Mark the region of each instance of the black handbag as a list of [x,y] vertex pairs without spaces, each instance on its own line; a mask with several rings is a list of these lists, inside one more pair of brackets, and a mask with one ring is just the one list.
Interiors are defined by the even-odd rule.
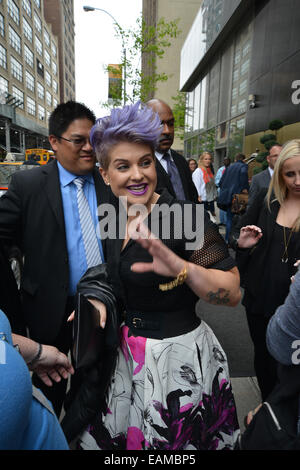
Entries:
[[100,358],[104,348],[104,329],[100,327],[100,316],[99,312],[83,294],[77,293],[76,300],[75,314],[73,324],[73,359],[75,368],[77,369],[84,366],[89,366],[98,361]]
[[299,404],[300,392],[300,370],[299,366],[287,366],[279,365],[278,374],[280,381],[267,399],[255,415],[243,434],[239,435],[235,450],[300,450]]

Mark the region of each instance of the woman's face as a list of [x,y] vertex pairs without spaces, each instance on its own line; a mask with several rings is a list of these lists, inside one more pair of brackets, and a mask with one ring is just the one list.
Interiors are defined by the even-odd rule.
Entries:
[[203,165],[206,167],[210,167],[212,159],[210,155],[205,155],[203,159]]
[[109,153],[109,164],[107,170],[101,168],[100,171],[104,179],[105,183],[110,184],[113,193],[118,197],[122,196],[127,198],[127,205],[128,207],[134,204],[144,204],[149,210],[156,186],[157,180],[155,164],[155,160],[151,148],[147,145],[128,142],[122,142],[112,147]]
[[197,164],[194,160],[190,160],[192,161],[189,161],[189,167],[191,171],[191,172],[195,171],[196,167],[197,169]]
[[282,178],[287,189],[289,195],[293,195],[300,198],[300,155],[297,155],[288,159],[283,163],[281,171]]

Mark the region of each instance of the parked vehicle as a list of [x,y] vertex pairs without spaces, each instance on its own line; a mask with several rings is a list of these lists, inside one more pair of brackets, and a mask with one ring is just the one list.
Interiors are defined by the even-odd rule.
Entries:
[[12,176],[16,171],[27,170],[34,168],[36,166],[28,165],[23,165],[24,162],[0,162],[0,197],[6,192]]
[[54,152],[50,150],[38,148],[34,148],[32,149],[27,149],[25,153],[25,161],[27,161],[33,159],[41,165],[46,164],[52,159],[54,158]]

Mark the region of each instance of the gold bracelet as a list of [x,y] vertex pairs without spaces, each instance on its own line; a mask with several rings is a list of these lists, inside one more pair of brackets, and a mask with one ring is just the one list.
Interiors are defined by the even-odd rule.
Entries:
[[174,280],[168,283],[163,284],[159,284],[159,289],[163,291],[165,291],[170,290],[179,285],[183,284],[187,278],[188,273],[187,271],[187,267],[188,265],[186,261],[184,268],[182,269]]

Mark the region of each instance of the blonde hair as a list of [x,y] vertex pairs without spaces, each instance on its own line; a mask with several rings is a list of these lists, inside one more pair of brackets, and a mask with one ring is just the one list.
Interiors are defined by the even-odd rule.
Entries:
[[[270,210],[270,204],[276,199],[281,207],[287,196],[288,191],[282,176],[282,171],[283,165],[287,160],[295,157],[300,155],[300,139],[294,139],[289,141],[283,146],[281,151],[278,157],[274,168],[274,172],[269,187],[266,197],[267,205]],[[294,223],[293,228],[294,231],[300,231],[300,215]],[[271,199],[274,193],[275,198]]]
[[198,163],[198,167],[200,168],[204,168],[204,164],[203,161],[205,156],[208,155],[211,157],[211,162],[212,160],[212,155],[208,152],[206,151],[202,153],[199,158]]

